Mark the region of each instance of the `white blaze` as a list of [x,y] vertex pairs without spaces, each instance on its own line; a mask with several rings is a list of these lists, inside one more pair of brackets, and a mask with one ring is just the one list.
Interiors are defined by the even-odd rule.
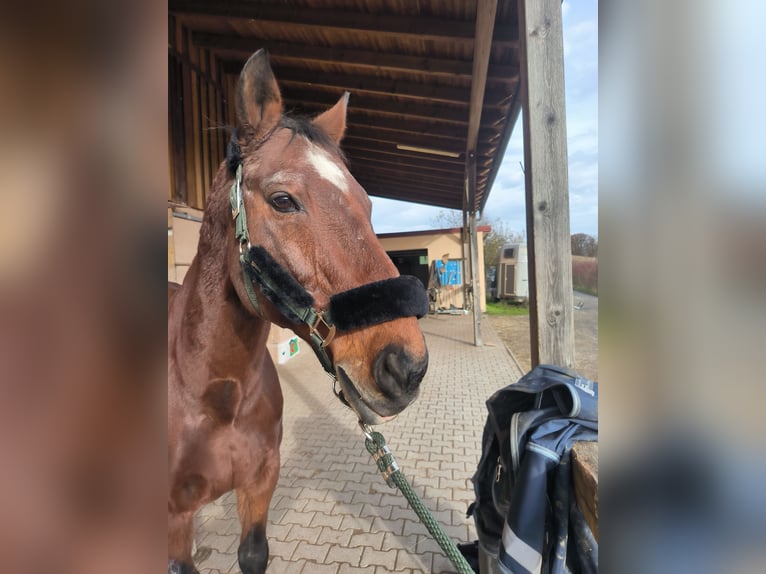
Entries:
[[344,193],[348,192],[348,185],[346,176],[343,169],[334,161],[330,155],[320,148],[312,144],[308,149],[307,158],[309,162],[320,176],[334,185]]

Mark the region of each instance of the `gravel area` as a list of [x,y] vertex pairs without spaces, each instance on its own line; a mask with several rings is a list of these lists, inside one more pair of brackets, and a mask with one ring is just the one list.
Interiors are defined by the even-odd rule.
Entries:
[[[593,296],[574,291],[575,312],[574,316],[575,330],[575,369],[582,375],[594,381],[598,381],[598,298]],[[529,316],[505,316],[493,315],[485,317],[490,323],[525,372],[530,371]]]

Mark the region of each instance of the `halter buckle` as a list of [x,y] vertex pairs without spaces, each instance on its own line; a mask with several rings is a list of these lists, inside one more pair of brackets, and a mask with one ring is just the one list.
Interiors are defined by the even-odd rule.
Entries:
[[242,167],[240,163],[237,167],[234,183],[230,194],[232,199],[232,218],[236,219],[239,215],[243,203],[241,186],[242,176]]
[[[336,328],[334,324],[330,324],[325,320],[323,311],[316,311],[316,318],[313,324],[309,324],[309,330],[310,336],[316,335],[321,341],[321,346],[324,350],[331,343],[335,336],[336,332]],[[327,331],[327,335],[323,336],[319,331],[320,325],[324,325]]]

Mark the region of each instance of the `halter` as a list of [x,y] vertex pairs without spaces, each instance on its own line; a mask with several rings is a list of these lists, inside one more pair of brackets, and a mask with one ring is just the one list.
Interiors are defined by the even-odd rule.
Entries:
[[232,215],[235,223],[235,235],[238,242],[246,292],[250,302],[258,314],[262,314],[254,284],[258,284],[262,293],[287,319],[296,324],[306,324],[309,329],[309,341],[324,370],[335,378],[333,362],[326,350],[336,334],[405,317],[423,317],[428,311],[428,298],[420,280],[412,276],[402,276],[366,284],[332,296],[327,309],[322,310],[315,308],[313,298],[293,276],[271,256],[264,247],[251,245],[247,224],[242,188],[242,166],[240,162],[236,169],[235,180],[230,191]]

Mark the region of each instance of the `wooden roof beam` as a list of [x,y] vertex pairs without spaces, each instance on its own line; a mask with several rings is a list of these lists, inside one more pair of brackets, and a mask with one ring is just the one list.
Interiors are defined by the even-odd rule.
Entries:
[[452,166],[436,165],[419,160],[408,158],[401,158],[394,156],[388,156],[381,154],[367,154],[356,152],[352,154],[347,151],[347,156],[352,167],[362,164],[367,165],[378,165],[382,167],[398,167],[404,169],[416,169],[423,173],[428,173],[462,177],[463,169],[456,166]]
[[412,135],[418,137],[420,143],[415,145],[426,147],[438,147],[431,144],[433,138],[439,138],[444,141],[462,142],[465,141],[465,129],[462,134],[454,129],[448,130],[433,129],[433,126],[426,129],[420,130],[411,127],[406,122],[393,123],[389,122],[359,123],[350,120],[347,124],[348,132],[359,133],[362,131],[369,132],[377,132],[385,139],[389,139],[398,143],[405,143],[398,140],[401,134]]
[[[440,150],[451,153],[458,154],[458,159],[464,152],[461,144],[461,140],[457,140],[431,137],[426,140],[416,134],[402,132],[400,133],[395,133],[355,128],[354,126],[349,126],[346,138],[353,141],[360,140],[364,140],[369,145],[371,141],[377,144],[384,144],[395,150],[398,143],[399,144],[416,147],[427,147]],[[429,156],[432,157],[441,157],[439,156]]]
[[380,172],[371,173],[365,170],[361,170],[353,176],[363,185],[368,183],[374,185],[391,184],[395,185],[399,188],[404,188],[423,192],[455,194],[459,196],[462,190],[461,182],[457,179],[455,184],[440,182],[429,181],[424,178],[419,180],[403,176],[399,177],[388,173],[384,178]]
[[[472,90],[468,88],[457,87],[398,80],[355,74],[349,74],[329,73],[274,65],[274,72],[280,84],[295,86],[305,89],[311,87],[324,86],[339,90],[347,90],[353,93],[363,92],[430,100],[435,102],[462,103],[469,100]],[[490,96],[493,101],[501,100],[506,90],[498,90]],[[236,69],[241,70],[242,65],[238,65]]]
[[461,196],[460,193],[449,194],[439,193],[430,193],[426,192],[421,189],[412,189],[394,185],[393,186],[370,183],[364,187],[369,195],[375,197],[380,197],[414,203],[418,203],[437,206],[452,209],[460,209]]
[[466,127],[447,124],[441,124],[436,121],[426,121],[422,119],[416,119],[412,118],[406,121],[402,121],[398,119],[367,115],[363,115],[352,112],[347,115],[347,125],[353,125],[399,131],[414,132],[426,137],[435,136],[439,137],[456,138],[461,140],[465,139]]
[[[444,126],[453,126],[453,129],[467,129],[467,113],[448,117],[441,114],[437,115],[427,114],[404,113],[404,109],[409,113],[411,106],[401,106],[402,112],[394,112],[374,107],[361,107],[352,103],[358,98],[351,97],[347,108],[349,116],[354,115],[360,118],[374,118],[378,120],[386,120],[399,123],[412,121],[419,122],[427,122]],[[311,115],[328,110],[328,104],[322,103],[303,101],[287,98],[283,96],[283,102],[286,108],[297,110],[301,113]],[[455,119],[464,115],[465,119]],[[327,98],[330,100],[338,98]],[[361,121],[357,123],[365,123]]]
[[382,147],[365,141],[352,141],[345,138],[341,147],[352,161],[356,157],[372,157],[382,161],[395,162],[408,162],[448,171],[458,171],[462,173],[464,169],[464,164],[461,159],[427,155],[420,153],[397,149],[395,146]]
[[466,145],[466,189],[465,206],[469,211],[473,211],[477,208],[475,178],[476,160],[482,111],[485,97],[488,68],[493,42],[493,31],[495,24],[497,5],[497,0],[477,0],[477,5],[473,62],[473,69],[469,111],[469,124]]
[[462,174],[451,174],[428,172],[414,168],[409,168],[405,169],[400,167],[363,162],[355,162],[349,167],[352,174],[356,170],[361,173],[362,171],[367,175],[380,175],[388,179],[405,181],[415,183],[422,183],[425,185],[440,185],[449,187],[456,185],[459,187],[462,181]]
[[[406,39],[469,43],[473,43],[475,30],[472,22],[435,18],[361,13],[352,11],[303,8],[298,9],[292,6],[272,4],[257,4],[243,0],[228,0],[224,2],[210,2],[206,0],[168,0],[168,11],[180,14],[192,14],[196,15],[276,22],[286,26],[314,26],[329,29],[364,32],[369,35],[384,35],[388,37],[402,37]],[[514,26],[498,25],[494,33],[496,45],[512,46],[518,44],[518,32]]]
[[[268,48],[272,61],[289,58],[309,62],[332,63],[372,68],[376,70],[385,70],[470,79],[472,72],[472,63],[460,60],[392,54],[351,48],[331,47],[270,41],[255,37],[250,37],[194,32],[191,39],[195,45],[215,51],[227,50],[242,53],[243,59],[260,48]],[[500,83],[509,83],[518,81],[519,67],[491,64],[489,74],[490,80]]]
[[[461,103],[451,102],[447,104],[443,103],[430,102],[425,100],[404,102],[396,99],[392,94],[374,94],[352,93],[348,109],[381,113],[405,115],[427,118],[438,118],[453,122],[458,122],[467,126],[468,120],[468,106]],[[318,91],[292,85],[281,85],[283,100],[286,105],[293,105],[300,108],[323,110],[335,104],[344,91],[341,87],[336,90]],[[497,117],[501,112],[494,112],[493,118]]]

